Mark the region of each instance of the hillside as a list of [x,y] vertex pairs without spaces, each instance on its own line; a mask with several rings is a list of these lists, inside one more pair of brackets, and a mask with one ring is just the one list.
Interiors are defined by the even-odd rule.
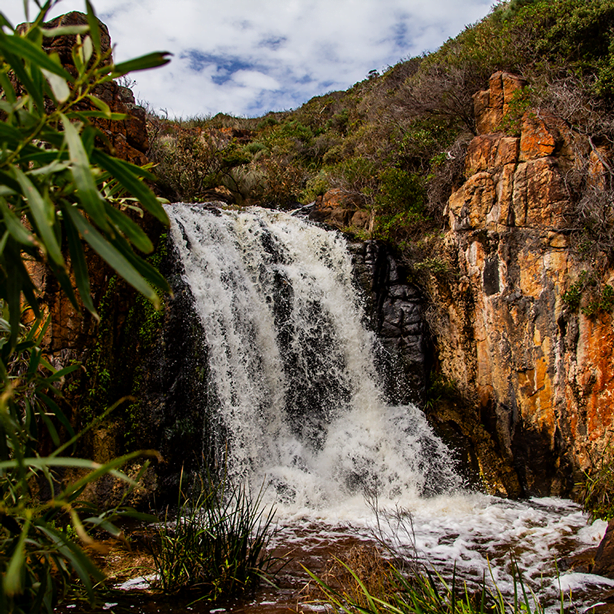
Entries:
[[[487,87],[489,76],[499,70],[522,76],[530,86],[518,93],[499,129],[510,135],[518,135],[522,114],[530,107],[550,111],[579,133],[590,135],[594,147],[611,140],[613,129],[609,103],[614,92],[612,29],[614,25],[614,3],[607,0],[515,0],[499,4],[488,17],[445,43],[436,53],[399,62],[381,75],[375,73],[345,92],[333,92],[314,98],[298,109],[254,119],[236,118],[225,115],[176,121],[150,115],[151,157],[157,162],[161,193],[171,201],[199,201],[219,199],[234,203],[293,208],[299,203],[306,204],[336,187],[354,196],[350,200],[375,214],[372,236],[409,248],[404,242],[441,226],[448,196],[461,183],[466,145],[476,133],[473,94]],[[592,238],[606,241],[610,231],[584,211],[588,218],[582,225]],[[582,179],[577,179],[568,186],[577,202],[584,197]]]

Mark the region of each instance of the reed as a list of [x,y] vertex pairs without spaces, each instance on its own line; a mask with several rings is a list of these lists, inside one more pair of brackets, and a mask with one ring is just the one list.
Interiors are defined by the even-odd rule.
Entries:
[[[392,511],[380,509],[377,498],[373,497],[368,502],[374,513],[376,520],[372,535],[378,546],[351,551],[346,559],[335,558],[333,567],[321,578],[306,569],[318,589],[317,600],[324,603],[336,613],[357,614],[486,614],[544,614],[545,609],[536,595],[525,583],[517,564],[512,564],[513,593],[505,596],[494,581],[488,582],[485,574],[479,583],[468,584],[459,579],[454,568],[451,578],[446,578],[421,558],[415,546],[413,518],[410,511],[400,507]],[[560,597],[560,614],[566,610],[562,591]]]
[[[338,562],[352,578],[350,584],[342,589],[335,589],[309,571],[309,575],[315,580],[324,596],[323,600],[335,613],[358,614],[479,614],[543,614],[545,610],[533,593],[526,588],[519,573],[514,574],[514,595],[506,598],[497,587],[489,588],[484,577],[478,591],[470,591],[465,583],[459,584],[455,572],[451,581],[447,581],[434,570],[412,571],[409,575],[391,564],[386,576],[386,589],[384,595],[373,594],[359,575],[344,562],[339,560]],[[564,613],[564,603],[561,597],[560,613]]]
[[158,578],[157,585],[165,593],[175,593],[188,590],[200,593],[198,599],[214,601],[223,595],[227,596],[243,592],[256,586],[261,579],[271,580],[274,575],[277,559],[267,551],[272,536],[273,508],[266,513],[262,505],[262,491],[254,498],[245,485],[235,485],[226,480],[217,485],[211,480],[199,482],[193,495],[186,496],[180,488],[176,517],[172,520],[167,512],[164,522],[158,525],[156,538],[152,543],[151,551]]

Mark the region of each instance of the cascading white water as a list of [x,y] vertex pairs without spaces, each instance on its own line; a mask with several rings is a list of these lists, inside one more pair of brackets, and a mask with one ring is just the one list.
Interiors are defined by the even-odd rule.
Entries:
[[217,445],[226,452],[229,472],[270,483],[281,502],[316,508],[338,502],[340,498],[366,492],[389,500],[403,493],[444,492],[460,486],[448,449],[432,432],[422,413],[414,406],[391,407],[385,403],[374,364],[375,336],[364,327],[360,296],[353,282],[351,257],[341,236],[287,214],[263,210],[214,212],[199,205],[169,206],[172,237],[182,261],[209,351],[209,399],[215,399],[218,430],[225,439]]
[[[479,579],[490,569],[501,590],[513,590],[509,580],[510,552],[516,553],[516,562],[527,578],[537,582],[545,573],[547,590],[556,597],[559,581],[554,576],[554,558],[575,548],[594,544],[606,525],[584,528],[587,520],[576,504],[556,498],[517,503],[463,491],[449,450],[434,434],[422,414],[415,406],[392,406],[386,403],[375,365],[376,337],[364,327],[360,296],[353,283],[352,264],[343,237],[285,213],[266,210],[219,211],[196,205],[174,205],[166,207],[171,221],[171,237],[183,265],[208,350],[209,367],[207,400],[217,436],[218,459],[235,476],[249,479],[256,488],[264,483],[286,521],[286,539],[292,540],[292,518],[306,518],[329,524],[351,522],[354,536],[367,529],[372,518],[363,497],[376,495],[381,505],[401,505],[414,513],[412,546],[440,565],[454,565]],[[564,585],[573,588],[600,581],[571,574],[562,578]],[[326,534],[321,524],[318,535]]]

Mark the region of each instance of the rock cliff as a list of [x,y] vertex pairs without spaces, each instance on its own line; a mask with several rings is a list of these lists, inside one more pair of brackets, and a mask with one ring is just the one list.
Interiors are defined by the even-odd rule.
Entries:
[[[588,158],[588,181],[601,182],[608,153],[549,113],[529,109],[517,118],[519,134],[511,136],[499,130],[515,96],[525,84],[516,76],[498,72],[490,78],[490,89],[474,95],[478,134],[468,146],[463,184],[451,195],[446,212],[449,222],[439,259],[450,275],[428,277],[425,288],[430,301],[429,321],[441,370],[470,403],[449,419],[475,443],[482,473],[494,491],[509,495],[570,493],[577,479],[603,451],[614,426],[614,333],[609,298],[614,271],[603,254],[595,253],[589,259],[574,236],[576,222],[574,204],[568,188],[568,178]],[[469,424],[478,423],[487,431],[489,453],[485,454]],[[490,460],[493,444],[506,471],[493,472]]]

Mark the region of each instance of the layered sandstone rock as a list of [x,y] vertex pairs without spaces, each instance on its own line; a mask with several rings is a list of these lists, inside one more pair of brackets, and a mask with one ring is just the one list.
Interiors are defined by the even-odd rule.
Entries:
[[[432,327],[436,332],[437,354],[443,371],[475,405],[458,417],[459,428],[467,433],[467,424],[479,416],[508,471],[506,475],[492,471],[490,454],[478,454],[482,472],[494,491],[509,495],[569,493],[578,477],[603,450],[614,427],[614,333],[611,314],[604,310],[589,316],[568,304],[563,295],[590,265],[570,244],[570,233],[574,224],[574,207],[566,186],[566,175],[589,156],[589,143],[552,116],[532,109],[522,116],[519,137],[495,131],[504,117],[511,95],[524,84],[516,77],[499,72],[490,79],[490,90],[475,95],[475,110],[479,134],[470,142],[465,167],[465,182],[448,200],[449,229],[445,237],[443,258],[458,275],[452,280],[429,279],[427,291],[433,301]],[[606,151],[591,152],[589,173],[596,184],[602,179]],[[597,284],[612,283],[614,269],[602,266]]]

